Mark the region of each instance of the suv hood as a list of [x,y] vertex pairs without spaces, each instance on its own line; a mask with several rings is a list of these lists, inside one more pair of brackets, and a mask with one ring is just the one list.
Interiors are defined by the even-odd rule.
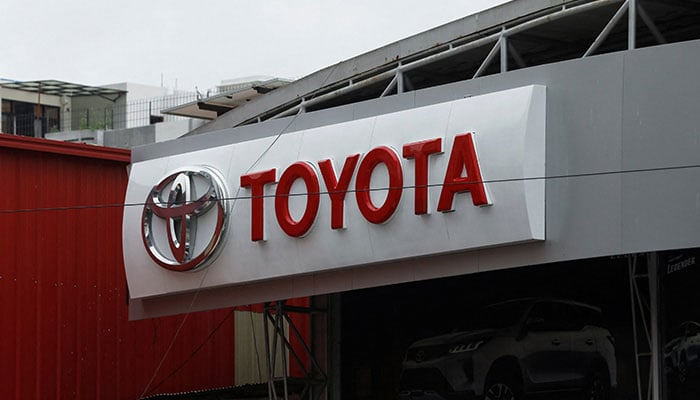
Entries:
[[450,333],[419,340],[413,343],[410,348],[424,347],[447,344],[452,344],[470,342],[484,338],[503,334],[505,330],[503,329],[484,329],[480,330],[464,331]]

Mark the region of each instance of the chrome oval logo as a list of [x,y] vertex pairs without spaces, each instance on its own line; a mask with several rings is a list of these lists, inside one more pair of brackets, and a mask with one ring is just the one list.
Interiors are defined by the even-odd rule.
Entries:
[[145,202],[142,219],[142,237],[147,252],[156,263],[166,269],[177,271],[194,271],[209,265],[216,257],[227,229],[229,210],[227,199],[228,193],[225,182],[220,173],[211,167],[199,166],[181,168],[172,172],[151,190]]

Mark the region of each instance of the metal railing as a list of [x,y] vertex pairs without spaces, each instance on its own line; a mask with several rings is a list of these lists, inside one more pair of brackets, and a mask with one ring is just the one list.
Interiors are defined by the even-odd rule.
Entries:
[[70,130],[104,130],[130,128],[144,126],[160,122],[188,119],[184,117],[163,114],[162,110],[187,103],[193,101],[197,98],[195,93],[184,93],[182,94],[165,96],[156,98],[135,100],[125,104],[102,107],[91,107],[79,109],[72,109]]

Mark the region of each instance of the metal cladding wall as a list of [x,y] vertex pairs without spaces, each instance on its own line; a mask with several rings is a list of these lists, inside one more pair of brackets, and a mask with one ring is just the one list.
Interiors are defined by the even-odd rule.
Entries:
[[121,234],[122,206],[127,180],[128,151],[0,135],[0,178],[3,186],[0,207],[0,399],[58,398],[95,399],[136,399],[143,394],[185,391],[234,385],[234,320],[232,309],[132,322],[128,321],[127,292],[122,259]]

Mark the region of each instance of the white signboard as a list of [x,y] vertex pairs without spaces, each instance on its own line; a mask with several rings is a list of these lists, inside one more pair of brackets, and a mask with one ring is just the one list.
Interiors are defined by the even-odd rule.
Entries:
[[408,258],[526,242],[544,239],[545,163],[545,87],[529,86],[414,109],[134,163],[131,168],[123,224],[124,259],[131,298],[144,298],[219,286],[234,285],[343,268],[372,268],[372,264]]

